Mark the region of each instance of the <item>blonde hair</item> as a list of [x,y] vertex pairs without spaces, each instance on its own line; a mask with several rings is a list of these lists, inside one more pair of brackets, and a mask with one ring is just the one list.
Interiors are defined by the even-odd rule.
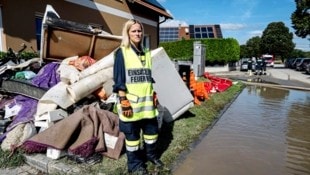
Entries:
[[133,25],[137,23],[141,26],[142,34],[140,45],[141,48],[143,48],[143,43],[144,33],[144,29],[142,23],[140,21],[133,19],[131,19],[127,21],[124,25],[122,32],[122,39],[121,46],[128,47],[126,48],[130,47],[130,44],[129,31],[132,26]]

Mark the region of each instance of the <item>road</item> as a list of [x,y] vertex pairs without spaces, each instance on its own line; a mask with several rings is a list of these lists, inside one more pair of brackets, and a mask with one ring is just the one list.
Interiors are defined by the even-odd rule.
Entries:
[[274,68],[268,67],[266,73],[266,75],[260,75],[262,76],[251,74],[248,72],[243,72],[238,70],[227,72],[222,72],[214,73],[215,75],[229,78],[233,79],[237,79],[246,81],[251,80],[251,81],[255,81],[258,79],[262,81],[262,82],[271,83],[290,86],[295,86],[299,87],[310,88],[310,75],[306,74],[303,72],[297,71],[293,69],[286,68],[285,69],[283,65],[276,65]]

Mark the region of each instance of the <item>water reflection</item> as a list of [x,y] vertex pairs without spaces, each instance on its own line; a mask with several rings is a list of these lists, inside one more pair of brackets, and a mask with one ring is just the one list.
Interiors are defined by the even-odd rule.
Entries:
[[310,98],[309,94],[305,94],[297,91],[292,91],[290,94],[290,105],[288,111],[287,129],[286,138],[288,146],[287,148],[286,157],[287,166],[292,174],[295,172],[310,174]]
[[240,175],[245,174],[257,175],[266,174],[277,174],[281,175],[286,174],[310,174],[310,92],[255,86],[247,86],[207,135],[187,157],[181,165],[176,170],[173,174],[208,174],[225,175],[236,174]]

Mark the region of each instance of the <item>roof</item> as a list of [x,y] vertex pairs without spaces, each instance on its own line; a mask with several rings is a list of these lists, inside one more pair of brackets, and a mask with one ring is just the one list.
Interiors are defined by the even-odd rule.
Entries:
[[146,1],[148,3],[153,5],[159,8],[164,9],[166,9],[156,0],[143,0]]
[[154,11],[155,11],[161,15],[167,18],[173,19],[173,18],[166,10],[162,5],[155,0],[136,0],[133,2],[135,2]]

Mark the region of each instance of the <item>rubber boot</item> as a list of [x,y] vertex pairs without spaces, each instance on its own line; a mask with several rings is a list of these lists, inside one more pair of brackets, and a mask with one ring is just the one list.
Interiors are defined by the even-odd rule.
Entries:
[[159,169],[163,168],[164,165],[162,161],[158,158],[158,154],[156,148],[156,143],[150,144],[145,143],[145,148],[147,160],[153,163],[157,169]]
[[126,151],[127,159],[128,172],[131,174],[148,174],[146,168],[145,162],[144,162],[142,157],[141,156],[141,151],[140,150],[136,151],[132,151],[134,152]]

